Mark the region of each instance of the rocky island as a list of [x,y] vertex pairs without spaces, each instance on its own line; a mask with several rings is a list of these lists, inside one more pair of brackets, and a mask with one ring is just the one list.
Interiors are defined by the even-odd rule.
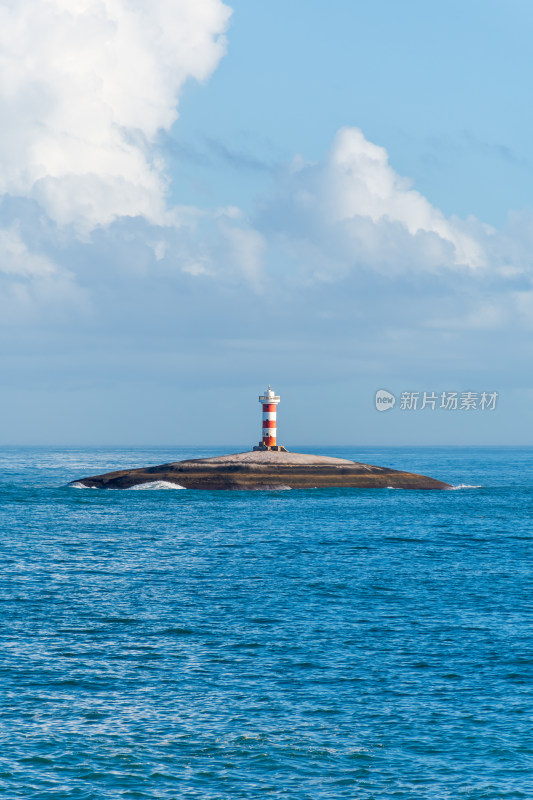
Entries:
[[218,490],[268,490],[322,488],[385,488],[418,489],[451,489],[450,484],[425,476],[383,467],[374,466],[345,459],[287,452],[283,447],[276,450],[264,447],[241,453],[207,458],[191,459],[154,466],[116,471],[77,480],[73,484],[91,488],[114,489],[124,489],[143,484],[162,481],[189,489]]
[[259,398],[262,409],[262,438],[253,450],[229,455],[178,461],[155,466],[115,471],[73,481],[70,485],[92,488],[115,489],[125,489],[145,484],[163,482],[187,489],[220,490],[262,490],[331,488],[451,489],[451,485],[422,475],[361,463],[346,459],[288,452],[285,447],[277,444],[277,407],[281,398],[269,387]]

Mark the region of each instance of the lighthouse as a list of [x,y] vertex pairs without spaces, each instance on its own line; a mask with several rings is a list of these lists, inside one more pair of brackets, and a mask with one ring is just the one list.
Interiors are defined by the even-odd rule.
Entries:
[[265,450],[281,451],[286,452],[286,448],[276,444],[277,433],[276,408],[280,401],[280,397],[276,395],[269,385],[264,394],[259,396],[259,401],[262,405],[262,439],[258,446],[253,448],[254,451]]

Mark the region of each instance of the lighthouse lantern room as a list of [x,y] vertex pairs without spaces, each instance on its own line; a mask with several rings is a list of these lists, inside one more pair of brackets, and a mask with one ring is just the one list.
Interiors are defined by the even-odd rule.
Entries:
[[268,450],[286,452],[286,448],[276,444],[277,434],[276,407],[280,401],[280,397],[276,395],[269,385],[267,390],[259,397],[259,401],[262,405],[262,441],[252,449],[255,451]]

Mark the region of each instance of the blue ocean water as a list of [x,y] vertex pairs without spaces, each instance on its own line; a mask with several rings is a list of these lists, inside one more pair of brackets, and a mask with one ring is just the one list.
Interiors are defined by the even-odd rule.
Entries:
[[533,797],[533,449],[518,448],[331,449],[314,451],[425,473],[465,488],[444,492],[385,490],[320,490],[265,492],[208,492],[161,489],[106,491],[65,488],[68,480],[113,469],[221,453],[229,449],[10,449],[0,452],[0,695],[0,799],[205,798],[314,798],[474,800]]

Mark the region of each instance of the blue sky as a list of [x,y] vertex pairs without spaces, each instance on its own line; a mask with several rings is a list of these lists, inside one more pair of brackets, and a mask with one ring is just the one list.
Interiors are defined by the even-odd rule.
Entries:
[[[337,0],[325,11],[323,2],[277,2],[236,2],[230,28],[228,54],[205,87],[188,86],[181,104],[182,117],[172,134],[187,151],[204,154],[209,162],[205,186],[195,192],[194,183],[203,172],[191,169],[186,160],[174,166],[178,175],[192,176],[179,193],[194,202],[227,202],[228,196],[236,202],[249,204],[265,186],[259,165],[271,167],[300,153],[310,160],[322,158],[338,128],[345,126],[359,126],[369,140],[386,147],[396,171],[411,178],[418,189],[448,215],[475,216],[494,225],[503,225],[509,209],[529,206],[533,159],[531,138],[532,112],[527,85],[531,65],[530,44],[533,12],[528,2],[458,2],[436,3],[379,1],[372,3]],[[249,166],[250,175],[231,182],[221,152],[243,157],[241,173]],[[221,146],[218,160],[213,142]]]
[[[78,0],[20,0],[3,8],[0,29],[0,106],[4,123],[0,139],[0,341],[2,440],[9,444],[253,444],[260,434],[257,396],[269,381],[281,395],[278,432],[286,445],[391,444],[531,444],[533,278],[532,151],[530,91],[532,8],[524,2],[334,2],[222,2],[218,0]],[[496,411],[375,411],[374,392],[382,388],[392,391],[498,391]]]

